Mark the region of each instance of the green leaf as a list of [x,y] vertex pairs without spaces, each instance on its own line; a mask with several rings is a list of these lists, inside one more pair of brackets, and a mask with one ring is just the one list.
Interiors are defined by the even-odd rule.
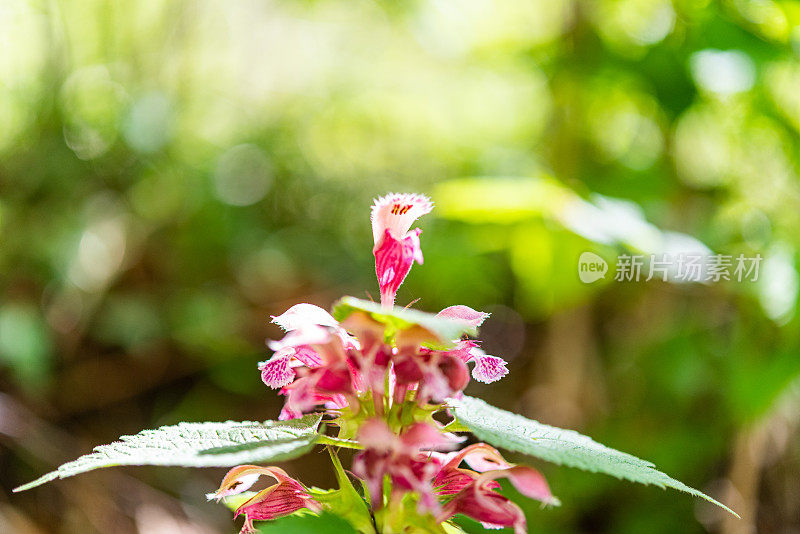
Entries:
[[317,534],[355,534],[356,532],[352,526],[343,518],[333,513],[325,512],[318,516],[310,515],[293,515],[272,521],[260,523],[258,525],[260,533],[270,533]]
[[466,322],[453,319],[438,317],[436,315],[408,308],[394,307],[390,309],[384,309],[377,303],[346,296],[340,299],[333,307],[332,314],[337,321],[342,322],[354,312],[361,311],[366,313],[375,320],[386,325],[386,335],[391,336],[398,331],[408,329],[416,325],[421,326],[435,335],[443,343],[449,345],[464,334],[477,335],[477,329]]
[[336,478],[339,484],[339,489],[332,491],[312,491],[312,495],[327,509],[332,510],[338,515],[343,518],[358,532],[362,534],[374,534],[375,532],[373,520],[366,503],[353,486],[340,461],[337,454],[331,447],[327,447],[334,469]]
[[481,400],[465,396],[459,400],[451,399],[447,402],[454,409],[457,420],[469,429],[478,438],[500,448],[523,453],[555,463],[594,472],[600,472],[631,481],[676,489],[705,499],[738,516],[734,511],[705,494],[680,482],[657,470],[652,463],[605,446],[577,432],[547,425],[492,406]]
[[312,448],[318,436],[317,429],[322,418],[322,414],[310,414],[302,418],[289,421],[243,422],[220,422],[182,423],[153,430],[145,430],[134,436],[122,436],[118,442],[96,447],[93,452],[62,465],[58,469],[13,490],[17,492],[26,490],[56,479],[62,479],[99,468],[127,465],[148,465],[194,467],[227,467],[241,464],[284,461],[300,456]]

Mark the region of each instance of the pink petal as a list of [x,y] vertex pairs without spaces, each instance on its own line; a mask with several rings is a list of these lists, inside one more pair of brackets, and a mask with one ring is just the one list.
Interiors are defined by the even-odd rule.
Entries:
[[268,361],[262,362],[259,365],[262,381],[269,387],[273,389],[278,389],[286,386],[292,382],[296,375],[290,364],[292,353],[279,353]]
[[233,468],[228,471],[222,481],[219,489],[215,492],[207,495],[208,500],[215,499],[219,500],[224,497],[241,493],[252,487],[259,477],[263,475],[270,476],[280,483],[285,483],[294,487],[299,490],[303,489],[302,485],[294,479],[289,476],[283,469],[273,466],[267,467],[252,465],[241,465]]
[[487,355],[480,349],[473,348],[470,352],[476,364],[472,371],[472,375],[475,380],[488,384],[496,381],[508,374],[507,363],[501,358],[495,356]]
[[326,311],[318,306],[306,303],[301,303],[293,306],[279,316],[272,316],[272,322],[276,324],[286,331],[298,330],[310,326],[319,326],[338,327],[339,323]]
[[408,233],[407,239],[410,243],[413,252],[412,257],[414,261],[421,265],[424,263],[424,260],[421,248],[421,245],[419,237],[421,233],[421,229],[416,229],[413,231]]
[[543,502],[547,504],[554,504],[558,502],[552,494],[545,478],[536,470],[532,468],[524,466],[516,466],[507,470],[506,475],[518,491],[524,495]]
[[490,316],[490,314],[477,311],[465,305],[455,305],[444,309],[437,314],[438,317],[454,319],[465,322],[472,326],[477,328],[479,326]]
[[489,481],[493,481],[499,478],[508,478],[517,490],[527,497],[535,499],[547,504],[555,504],[559,501],[552,494],[550,489],[544,477],[535,469],[525,466],[514,466],[510,468],[484,472],[476,482],[476,485],[484,484]]
[[384,306],[393,304],[395,296],[399,287],[407,276],[414,262],[421,260],[421,250],[419,250],[419,229],[404,237],[397,239],[386,228],[384,237],[378,246],[374,249],[376,273],[379,283],[381,295],[381,302]]
[[322,365],[322,359],[318,353],[312,349],[308,347],[301,346],[296,348],[293,357],[304,365],[310,368],[315,368]]
[[387,229],[397,239],[401,239],[409,230],[414,221],[421,216],[432,211],[433,205],[429,198],[418,194],[390,194],[375,200],[371,212],[371,221],[375,247],[383,238]]
[[322,404],[328,409],[335,410],[344,408],[348,406],[348,402],[345,396],[341,394],[332,394],[329,399],[325,400]]
[[448,352],[452,355],[457,357],[465,363],[473,359],[473,355],[470,351],[474,348],[478,348],[478,345],[474,341],[466,339],[462,339],[457,342],[455,348],[449,351]]
[[352,379],[346,362],[343,362],[335,367],[321,368],[314,371],[316,380],[315,387],[320,390],[327,393],[337,393],[348,394],[353,392]]
[[397,437],[382,420],[374,418],[365,422],[358,431],[358,441],[366,448],[381,452],[386,452],[392,450],[396,447],[398,441]]
[[449,468],[442,468],[437,475],[433,483],[434,488],[438,488],[437,493],[441,495],[455,495],[468,486],[472,484],[478,474],[468,470]]
[[406,385],[416,383],[422,380],[424,376],[423,367],[423,363],[417,358],[413,356],[410,356],[395,362],[393,370],[397,384]]
[[291,514],[305,507],[319,513],[322,509],[321,505],[310,497],[302,488],[298,490],[293,484],[279,483],[258,493],[239,507],[235,513],[235,517],[244,513],[249,521],[258,520],[271,520]]
[[294,407],[290,406],[284,405],[279,415],[279,421],[287,421],[300,418],[303,415],[302,412],[296,410]]
[[458,442],[451,439],[436,428],[429,424],[420,422],[413,424],[403,432],[400,439],[404,446],[412,448],[416,450],[441,450],[452,449]]
[[210,500],[215,499],[218,501],[223,498],[241,493],[253,486],[260,476],[258,472],[240,476],[237,480],[226,488],[222,488],[216,492],[207,494],[206,497]]
[[461,491],[444,506],[441,513],[436,519],[443,521],[459,513],[463,514],[480,522],[505,527],[514,527],[516,534],[526,534],[526,522],[524,514],[520,508],[508,499],[500,494],[477,485],[472,484]]
[[451,391],[450,395],[457,393],[464,389],[467,385],[469,381],[469,371],[467,365],[459,358],[447,353],[443,353],[439,356],[437,364],[439,369],[446,378]]
[[482,473],[487,471],[510,468],[513,464],[508,463],[496,449],[484,443],[477,443],[464,448],[460,451],[446,464],[451,467],[457,467],[463,460],[474,470]]

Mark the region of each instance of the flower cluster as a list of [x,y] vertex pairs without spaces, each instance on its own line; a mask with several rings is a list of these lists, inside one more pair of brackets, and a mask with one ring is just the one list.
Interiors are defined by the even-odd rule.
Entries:
[[[470,337],[489,315],[463,305],[451,306],[434,315],[394,306],[396,293],[415,261],[421,264],[420,229],[410,229],[416,219],[432,210],[432,202],[422,195],[390,194],[375,201],[371,215],[376,273],[380,288],[380,305],[345,297],[332,314],[312,304],[297,304],[272,320],[287,333],[281,340],[268,342],[274,356],[259,365],[263,382],[286,398],[280,419],[295,419],[306,413],[323,411],[333,417],[328,423],[338,427],[338,440],[360,450],[353,459],[352,473],[362,481],[370,516],[371,532],[404,532],[411,523],[423,531],[436,528],[457,514],[468,515],[490,528],[513,527],[517,533],[525,532],[525,518],[519,507],[500,494],[497,479],[506,477],[522,494],[546,503],[556,503],[543,477],[532,468],[510,464],[494,449],[482,442],[451,453],[462,442],[432,416],[447,409],[447,399],[459,397],[471,378],[489,384],[508,374],[505,361],[482,351],[478,341]],[[274,478],[277,483],[251,496],[235,510],[246,517],[242,532],[252,532],[252,521],[272,519],[304,509],[318,514],[326,505],[319,491],[307,488],[276,467],[239,466],[230,471],[213,497],[218,499],[246,492],[262,474]]]

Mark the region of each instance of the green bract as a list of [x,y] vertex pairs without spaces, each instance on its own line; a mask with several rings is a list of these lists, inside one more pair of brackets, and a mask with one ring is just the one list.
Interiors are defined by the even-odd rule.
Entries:
[[394,307],[390,309],[383,308],[377,303],[347,296],[340,299],[333,307],[332,314],[337,321],[342,322],[355,312],[359,311],[367,313],[374,320],[385,325],[385,334],[387,338],[394,336],[397,332],[417,326],[421,327],[433,334],[443,346],[452,346],[452,342],[465,334],[472,336],[477,335],[477,328],[464,321],[442,317],[408,308]]

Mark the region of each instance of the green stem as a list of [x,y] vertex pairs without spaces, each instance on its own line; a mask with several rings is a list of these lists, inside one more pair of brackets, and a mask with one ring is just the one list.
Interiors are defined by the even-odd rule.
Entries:
[[323,435],[319,435],[317,439],[317,443],[323,445],[328,445],[345,448],[354,449],[360,450],[364,448],[358,441],[351,440]]
[[326,447],[331,458],[339,487],[342,489],[351,489],[355,491],[337,455],[331,446]]

